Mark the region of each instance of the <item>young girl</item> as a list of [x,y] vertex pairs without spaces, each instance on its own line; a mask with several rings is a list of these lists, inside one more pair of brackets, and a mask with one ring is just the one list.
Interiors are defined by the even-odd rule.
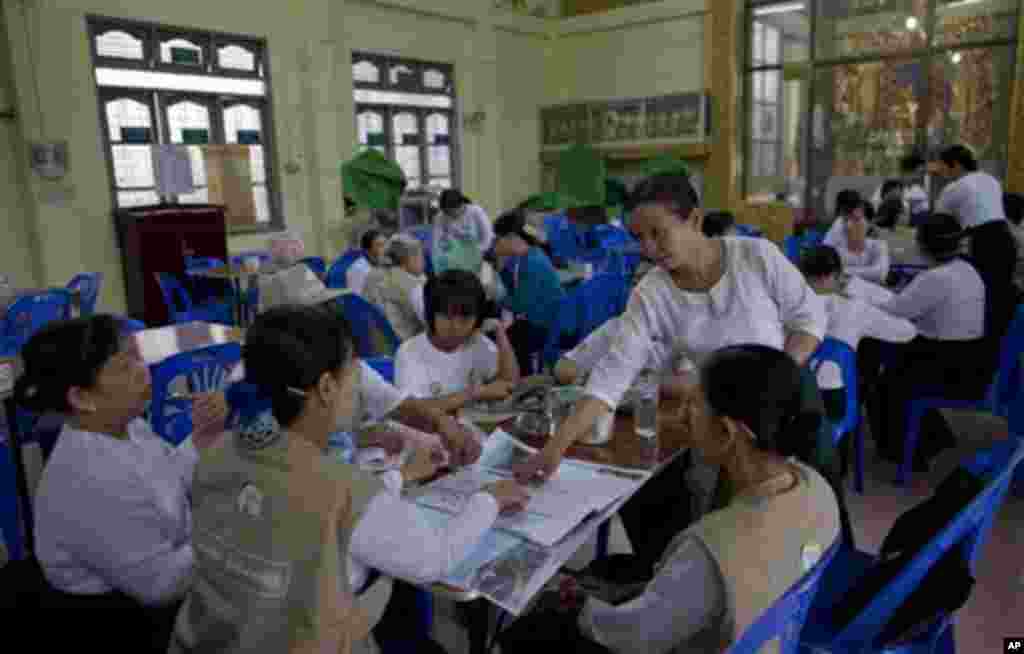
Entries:
[[396,384],[402,391],[419,398],[431,398],[434,406],[448,413],[454,412],[475,401],[499,400],[507,397],[519,379],[519,367],[503,324],[498,323],[493,343],[481,333],[486,297],[482,284],[474,274],[458,270],[451,270],[429,280],[424,291],[427,331],[402,344],[395,358]]
[[[149,370],[135,349],[122,337],[120,320],[108,315],[52,323],[30,339],[21,352],[25,372],[14,387],[17,404],[36,413],[56,412],[66,416],[65,425],[43,471],[35,502],[36,555],[51,589],[44,601],[45,608],[80,611],[97,608],[107,611],[88,611],[90,628],[132,651],[166,651],[176,605],[191,585],[194,563],[191,511],[188,497],[199,449],[204,448],[222,431],[227,408],[222,399],[206,396],[196,402],[193,414],[194,434],[176,449],[157,436],[142,417],[151,393]],[[61,637],[59,630],[45,637]]]
[[[461,511],[442,529],[426,519],[421,508],[400,498],[401,485],[435,475],[438,463],[423,449],[388,482],[326,456],[329,436],[337,424],[350,421],[361,372],[346,323],[327,307],[281,307],[262,314],[248,331],[244,359],[247,380],[272,402],[273,420],[223,439],[198,465],[193,493],[197,563],[195,586],[178,617],[171,652],[275,653],[326,652],[345,654],[366,647],[370,631],[382,615],[390,593],[390,579],[375,580],[371,570],[419,584],[436,583],[471,551],[501,511],[514,512],[526,505],[525,491],[508,480],[489,485],[470,497]],[[414,632],[407,623],[389,626],[392,635]],[[424,642],[409,651],[428,651]]]

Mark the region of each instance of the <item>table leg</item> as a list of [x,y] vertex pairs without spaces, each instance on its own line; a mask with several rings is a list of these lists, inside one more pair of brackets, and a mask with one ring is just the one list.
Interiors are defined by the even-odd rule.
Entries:
[[32,500],[28,484],[23,454],[23,445],[16,413],[16,404],[12,396],[3,401],[7,419],[9,440],[14,467],[19,504],[19,512],[18,519],[24,530],[23,556],[27,557],[34,552],[34,523],[32,509]]

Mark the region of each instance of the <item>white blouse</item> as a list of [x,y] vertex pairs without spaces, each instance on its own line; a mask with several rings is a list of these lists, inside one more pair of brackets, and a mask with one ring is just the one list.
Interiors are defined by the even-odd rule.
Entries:
[[188,496],[198,455],[190,439],[176,449],[158,436],[142,418],[130,423],[125,441],[65,426],[43,471],[36,498],[36,553],[48,581],[57,589],[70,594],[104,594],[118,589],[147,605],[164,604],[182,596],[190,585],[194,556],[191,541],[191,511]]
[[361,295],[368,277],[373,268],[367,257],[363,256],[351,264],[346,272],[346,287],[356,294]]
[[845,272],[872,282],[883,283],[888,275],[890,266],[890,257],[887,243],[883,240],[875,239],[866,239],[863,251],[856,253],[849,248],[848,242],[841,245],[835,246],[843,264]]
[[711,353],[725,346],[755,343],[783,349],[788,333],[804,332],[820,340],[825,336],[827,320],[823,304],[799,272],[774,243],[764,239],[724,238],[717,241],[724,249],[724,275],[709,292],[689,292],[681,290],[663,268],[656,267],[643,278],[633,292],[610,351],[592,371],[586,392],[612,408],[617,406],[637,375],[646,364],[653,343],[664,343],[675,353],[700,366]]
[[847,278],[843,291],[844,295],[852,299],[858,299],[875,306],[879,306],[883,305],[894,297],[893,293],[879,284],[867,281],[859,277],[852,276]]
[[1003,202],[1003,187],[996,178],[984,172],[979,171],[967,174],[947,185],[943,190],[936,204],[936,211],[952,214],[957,217],[963,229],[969,229],[990,222],[1006,220]]
[[[861,338],[867,337],[894,343],[910,342],[916,335],[916,329],[910,321],[892,316],[878,308],[860,300],[851,299],[838,295],[824,295],[823,299],[829,317],[828,336],[844,343],[856,351]],[[817,378],[819,389],[830,390],[843,388],[841,373],[837,365],[831,362],[824,362],[817,371]]]
[[962,259],[956,259],[945,264],[921,273],[914,278],[910,285],[881,308],[892,315],[906,318],[915,323],[920,334],[927,338],[939,340],[972,340],[981,338],[984,334],[985,320],[985,288],[983,280],[973,266]]

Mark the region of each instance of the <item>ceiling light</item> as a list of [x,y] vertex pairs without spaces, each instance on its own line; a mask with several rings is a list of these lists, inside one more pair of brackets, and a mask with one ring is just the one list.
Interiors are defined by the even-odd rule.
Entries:
[[951,55],[951,60],[953,64],[960,64],[962,60],[962,55],[960,52],[956,52]]
[[755,16],[764,16],[776,14],[787,13],[797,11],[803,11],[805,8],[805,2],[789,2],[781,4],[755,8],[753,12]]
[[919,19],[913,16],[911,16],[906,19],[906,29],[912,31],[916,30],[919,25]]

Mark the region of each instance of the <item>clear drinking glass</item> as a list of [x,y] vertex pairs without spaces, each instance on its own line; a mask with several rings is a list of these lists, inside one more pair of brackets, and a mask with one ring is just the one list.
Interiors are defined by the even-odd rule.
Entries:
[[643,439],[654,439],[657,435],[657,421],[659,382],[657,375],[653,371],[646,370],[639,375],[635,387],[634,415],[635,433]]

